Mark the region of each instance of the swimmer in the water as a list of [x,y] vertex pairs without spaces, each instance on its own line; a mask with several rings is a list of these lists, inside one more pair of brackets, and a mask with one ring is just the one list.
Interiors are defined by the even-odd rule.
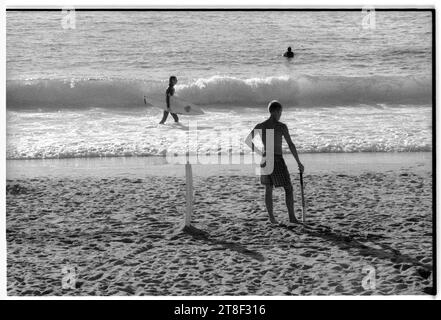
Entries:
[[288,47],[286,52],[285,52],[283,56],[289,58],[293,58],[294,56],[294,51],[293,53],[291,47]]

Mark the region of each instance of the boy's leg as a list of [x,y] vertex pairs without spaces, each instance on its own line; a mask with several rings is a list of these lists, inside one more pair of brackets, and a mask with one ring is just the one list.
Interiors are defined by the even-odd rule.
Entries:
[[160,124],[166,123],[165,122],[167,118],[169,113],[168,111],[164,111],[162,120],[160,122]]
[[291,184],[288,185],[284,187],[285,191],[285,197],[287,209],[288,209],[289,221],[293,223],[297,223],[298,221],[295,216],[294,211],[294,203],[293,192],[293,188]]
[[270,218],[270,222],[272,223],[276,223],[276,221],[273,214],[273,202],[272,193],[273,189],[272,185],[268,184],[266,185],[265,186],[265,204]]
[[178,118],[177,114],[173,113],[171,113],[172,117],[173,117],[175,122],[179,122],[179,118]]

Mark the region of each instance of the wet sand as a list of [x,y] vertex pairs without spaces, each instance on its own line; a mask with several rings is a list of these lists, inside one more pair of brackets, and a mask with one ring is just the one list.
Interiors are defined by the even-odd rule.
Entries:
[[[231,166],[193,167],[195,190],[193,228],[182,230],[185,208],[185,180],[183,168],[158,163],[139,168],[133,159],[120,166],[96,158],[92,167],[80,161],[53,160],[51,166],[40,162],[8,162],[7,181],[7,295],[254,295],[417,295],[430,294],[432,285],[432,179],[431,153],[419,154],[399,154],[399,161],[393,161],[395,155],[335,155],[333,159],[317,155],[305,156],[306,173],[304,177],[307,206],[307,226],[286,226],[288,220],[282,188],[274,192],[275,214],[280,225],[269,224],[263,201],[263,190],[251,167],[246,165]],[[291,159],[289,165],[295,190],[295,211],[300,215],[298,177]],[[366,277],[374,274],[375,281],[366,282]],[[70,274],[74,288],[65,282]]]

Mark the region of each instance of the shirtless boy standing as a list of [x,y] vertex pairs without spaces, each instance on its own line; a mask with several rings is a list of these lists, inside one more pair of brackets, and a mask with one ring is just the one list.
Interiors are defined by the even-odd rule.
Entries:
[[[273,202],[272,195],[273,187],[284,187],[285,191],[286,206],[288,210],[289,220],[292,223],[299,223],[295,217],[294,212],[294,206],[293,189],[289,173],[282,154],[282,137],[285,138],[290,150],[297,162],[300,172],[304,172],[304,167],[300,161],[298,155],[296,148],[290,137],[289,131],[286,125],[279,121],[282,114],[282,106],[278,101],[274,100],[269,103],[268,108],[270,116],[267,120],[256,125],[252,132],[248,136],[245,141],[251,149],[262,156],[262,173],[260,177],[261,184],[265,185],[265,202],[271,223],[277,223],[273,214]],[[261,135],[264,148],[263,150],[258,150],[253,143],[253,139],[255,134]],[[270,137],[267,139],[267,134]]]

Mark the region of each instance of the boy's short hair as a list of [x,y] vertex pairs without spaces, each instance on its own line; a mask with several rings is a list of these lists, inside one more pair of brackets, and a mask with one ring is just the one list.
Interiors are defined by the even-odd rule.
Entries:
[[175,76],[170,76],[169,80],[170,84],[172,80],[177,80],[177,77]]
[[269,113],[271,113],[282,110],[282,106],[281,103],[276,100],[271,101],[268,105],[268,109]]

